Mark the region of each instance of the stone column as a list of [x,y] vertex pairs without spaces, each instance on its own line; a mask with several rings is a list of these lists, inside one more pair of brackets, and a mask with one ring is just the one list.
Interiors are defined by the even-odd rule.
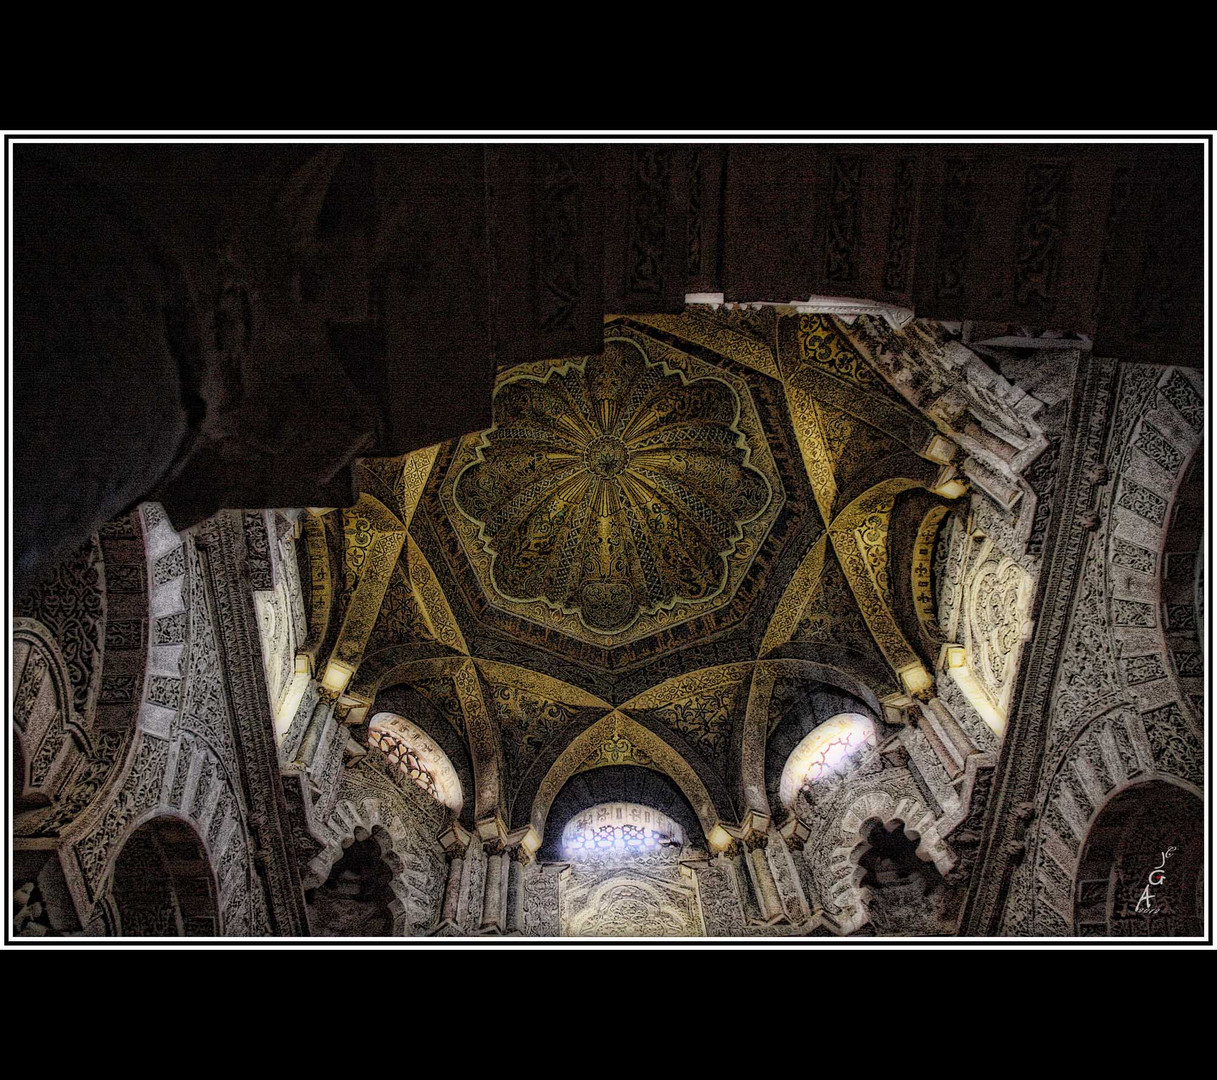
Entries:
[[752,884],[752,874],[749,869],[748,854],[742,841],[736,841],[725,856],[729,861],[739,895],[740,902],[746,921],[754,921],[761,919],[761,913]]
[[748,863],[751,870],[762,918],[767,922],[773,921],[785,914],[774,875],[768,860],[767,848],[769,838],[767,833],[751,832],[745,841],[748,851]]
[[462,849],[456,849],[449,854],[449,867],[440,919],[441,924],[456,924],[464,862]]
[[486,866],[481,923],[480,928],[481,932],[495,932],[502,933],[504,929],[506,898],[506,880],[507,876],[505,864],[509,859],[508,853],[501,842],[493,841],[486,846]]
[[737,887],[733,886],[731,878],[736,871],[729,857],[723,853],[714,859],[692,865],[697,877],[699,902],[704,926],[708,937],[740,936],[746,933],[747,921]]
[[949,744],[940,732],[940,727],[937,716],[928,706],[921,706],[916,712],[918,728],[926,738],[951,778],[954,779],[963,773],[963,758],[955,747]]
[[506,912],[504,932],[510,934],[523,933],[523,879],[525,865],[528,859],[528,852],[520,845],[515,845],[506,855],[507,863]]
[[337,695],[323,688],[319,688],[318,697],[294,760],[293,765],[302,769],[309,768],[317,751],[332,709],[337,700]]
[[959,724],[954,715],[940,698],[935,697],[927,704],[938,722],[939,727],[946,738],[953,746],[958,754],[965,760],[974,753],[976,753],[978,749]]

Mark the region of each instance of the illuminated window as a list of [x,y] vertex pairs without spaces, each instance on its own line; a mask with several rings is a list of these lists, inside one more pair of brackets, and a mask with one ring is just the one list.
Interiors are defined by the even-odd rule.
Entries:
[[623,855],[652,851],[681,845],[684,839],[679,824],[654,809],[636,804],[613,803],[598,805],[582,812],[569,821],[563,831],[563,847],[570,855],[589,854]]
[[438,789],[433,775],[418,759],[416,752],[402,740],[398,734],[389,729],[381,729],[370,733],[370,742],[384,753],[392,763],[397,764],[403,773],[431,795],[438,799]]
[[789,757],[781,777],[779,792],[782,805],[790,807],[803,787],[844,772],[862,751],[876,744],[876,730],[872,719],[860,713],[844,713],[833,717],[818,726],[802,740]]
[[459,779],[451,763],[443,752],[427,734],[404,718],[390,713],[378,713],[369,723],[368,745],[381,752],[407,777],[439,802],[459,813],[463,800]]

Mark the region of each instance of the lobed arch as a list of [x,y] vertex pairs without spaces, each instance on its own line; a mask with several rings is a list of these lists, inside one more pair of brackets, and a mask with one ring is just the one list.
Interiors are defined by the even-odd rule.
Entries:
[[[865,912],[864,924],[868,933],[889,934],[894,931],[922,936],[945,933],[955,920],[955,906],[949,885],[940,868],[920,851],[921,835],[898,818],[888,824],[875,816],[862,823],[860,834],[862,841],[850,856],[854,869],[852,877],[860,909]],[[878,874],[884,861],[897,870],[894,880],[885,883]],[[894,885],[897,891],[894,907],[888,903],[887,889]],[[916,892],[918,878],[922,893]]]
[[[357,841],[374,840],[380,849],[381,857],[392,872],[391,888],[394,895],[390,910],[393,920],[393,936],[407,936],[430,924],[436,914],[421,902],[417,887],[411,880],[421,869],[418,852],[419,836],[412,834],[411,825],[389,806],[381,796],[373,794],[357,798],[339,799],[324,826],[326,845],[302,870],[302,885],[305,890],[317,889],[326,882],[346,849]],[[438,847],[435,852],[437,861],[441,856]],[[434,901],[438,905],[438,883]]]
[[955,865],[956,858],[939,833],[935,816],[917,796],[874,789],[850,802],[839,816],[826,842],[834,845],[829,849],[820,844],[828,882],[826,901],[841,913],[838,919],[842,933],[852,933],[867,922],[866,902],[868,898],[861,884],[863,875],[857,860],[866,850],[870,830],[878,823],[888,830],[897,825],[903,829],[906,837],[914,843],[917,857],[934,865],[944,879]]

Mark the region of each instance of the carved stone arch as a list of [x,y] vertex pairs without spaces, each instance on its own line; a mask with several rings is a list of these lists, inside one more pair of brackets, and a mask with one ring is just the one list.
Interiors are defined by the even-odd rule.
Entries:
[[841,690],[864,703],[878,717],[882,717],[882,708],[873,691],[863,683],[849,674],[833,666],[806,660],[784,658],[757,662],[755,666],[743,725],[740,749],[739,796],[742,813],[750,810],[766,817],[773,817],[774,809],[769,802],[766,772],[766,749],[768,738],[769,710],[775,684],[779,678],[802,678]]
[[[872,467],[856,478],[855,482],[839,490],[836,506],[840,508],[838,515],[845,513],[850,505],[873,489],[873,480],[876,475],[898,478],[910,488],[926,492],[932,487],[942,466],[928,460],[898,443],[890,453],[876,459]],[[883,482],[896,487],[892,480]]]
[[[852,878],[858,900],[871,931],[881,934],[894,932],[919,936],[942,934],[953,926],[955,912],[949,898],[949,887],[943,872],[921,849],[921,835],[898,817],[889,823],[874,816],[863,823],[860,830],[861,843],[852,851],[851,862],[854,868]],[[895,872],[887,883],[881,880],[885,870]]]
[[945,878],[955,864],[955,857],[939,834],[935,817],[920,800],[907,795],[899,797],[882,790],[873,790],[850,802],[838,818],[833,831],[837,838],[835,847],[828,853],[833,881],[828,899],[841,913],[839,920],[844,934],[857,929],[866,922],[866,898],[860,885],[861,876],[857,869],[857,857],[865,848],[864,826],[875,820],[887,827],[899,821],[909,838],[917,841],[917,856],[932,863]]
[[1083,845],[1102,809],[1128,788],[1152,781],[1172,784],[1199,797],[1202,759],[1198,743],[1177,706],[1171,716],[1143,717],[1123,703],[1101,713],[1082,726],[1064,750],[1041,803],[1034,833],[1032,919],[1039,932],[1070,935],[1074,925],[1074,900]]
[[17,618],[14,623],[14,695],[13,708],[14,748],[17,767],[14,777],[13,796],[17,813],[51,805],[74,765],[73,749],[88,753],[89,740],[73,707],[70,676],[57,643],[48,628],[35,619]]
[[370,795],[340,799],[325,824],[326,845],[304,869],[302,885],[306,890],[317,889],[325,883],[346,849],[357,841],[374,840],[380,848],[381,856],[393,874],[391,886],[395,898],[389,908],[393,919],[393,936],[407,936],[422,929],[416,898],[408,880],[416,861],[411,849],[409,826],[402,816],[388,807],[379,795]]
[[913,488],[926,487],[928,483],[905,477],[898,477],[877,483],[855,498],[829,523],[828,531],[834,552],[869,630],[892,671],[898,676],[917,667],[928,675],[919,655],[910,643],[896,618],[890,538],[891,517],[898,495]]
[[1203,535],[1205,484],[1203,447],[1199,443],[1192,449],[1168,512],[1163,557],[1164,563],[1160,577],[1159,615],[1171,672],[1183,698],[1200,720],[1203,716],[1204,674],[1205,661],[1202,628],[1204,621],[1204,565],[1205,557]]
[[900,508],[901,522],[898,527],[908,534],[909,543],[897,546],[901,554],[895,575],[903,582],[898,594],[903,600],[902,608],[906,619],[916,630],[912,638],[918,644],[920,653],[929,665],[936,665],[939,647],[950,639],[940,623],[937,602],[938,585],[936,569],[936,557],[954,507],[949,502],[924,491],[905,500]]
[[[933,595],[933,620],[946,641],[958,641],[962,634],[961,628],[966,590],[965,580],[972,544],[966,525],[966,516],[958,509],[949,509],[934,529],[929,569]],[[925,519],[919,534],[918,546],[926,535]],[[934,514],[932,509],[926,518]]]
[[1089,827],[1079,858],[1073,900],[1073,933],[1079,936],[1135,937],[1200,936],[1203,932],[1204,843],[1203,800],[1197,788],[1175,779],[1151,776],[1120,788],[1100,807]]
[[[464,656],[455,656],[441,646],[402,646],[375,654],[359,670],[346,695],[371,704],[382,685],[413,682],[421,678],[451,678],[461,705],[474,782],[472,792],[467,791],[465,801],[474,805],[475,820],[482,821],[502,814],[502,795],[500,781],[502,773],[501,744],[484,701],[479,673],[473,661]],[[442,651],[442,655],[425,655],[432,650]]]
[[[666,774],[679,788],[694,810],[707,838],[723,818],[730,815],[730,808],[717,805],[701,778],[660,735],[619,711],[614,711],[589,725],[572,739],[542,777],[530,802],[528,820],[523,822],[519,810],[513,818],[512,826],[531,825],[539,838],[543,838],[550,809],[555,798],[567,781],[578,772],[601,764],[610,765],[631,764],[656,770]],[[517,805],[522,809],[524,804],[521,799]]]
[[308,658],[314,672],[320,671],[326,658],[321,650],[328,640],[336,591],[335,585],[337,576],[324,521],[314,513],[306,513],[301,524],[302,544],[297,547],[297,559],[301,566],[300,580],[308,583],[307,631],[298,651]]
[[766,662],[788,663],[813,679],[816,669],[826,673],[822,681],[836,686],[862,700],[876,712],[882,712],[881,696],[902,692],[900,684],[877,650],[869,654],[849,649],[838,645],[800,641],[784,644],[766,656]]
[[224,930],[215,871],[203,836],[197,830],[195,823],[186,817],[160,808],[139,818],[125,834],[111,863],[105,901],[112,915],[115,932],[122,936],[219,936]]
[[[16,607],[19,612],[46,612],[38,638],[43,656],[52,642],[61,662],[47,666],[71,712],[64,713],[60,751],[54,762],[55,804],[32,809],[14,824],[19,846],[27,838],[58,838],[84,835],[96,812],[105,807],[131,764],[140,741],[136,733],[149,707],[145,700],[148,672],[157,640],[154,599],[168,586],[161,584],[168,566],[156,557],[155,527],[164,514],[157,504],[146,504],[138,510],[103,525],[82,552],[19,598]],[[69,859],[64,870],[79,912],[92,908],[96,895],[80,880],[78,867]],[[21,650],[21,626],[26,620],[18,619],[15,645]],[[31,771],[40,763],[24,748]],[[15,700],[15,715],[21,711],[21,701]],[[176,608],[182,607],[179,589]]]
[[[1197,454],[1202,456],[1203,398],[1195,383],[1196,374],[1166,367],[1146,395],[1122,445],[1113,453],[1106,567],[1106,614],[1118,656],[1117,667],[1129,695],[1142,713],[1166,706],[1172,698],[1198,732],[1203,709],[1204,679],[1196,628],[1194,551],[1201,547],[1203,485],[1188,481]],[[1192,533],[1191,543],[1184,543],[1181,531]]]
[[371,703],[382,686],[409,682],[418,677],[428,677],[433,674],[450,675],[458,668],[465,658],[438,644],[405,644],[381,650],[367,657],[356,672],[345,694],[351,698]]

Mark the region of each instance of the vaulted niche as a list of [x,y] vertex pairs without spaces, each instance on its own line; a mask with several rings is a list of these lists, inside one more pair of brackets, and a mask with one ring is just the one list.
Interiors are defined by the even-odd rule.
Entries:
[[392,936],[394,919],[391,907],[395,898],[391,884],[394,872],[384,859],[382,846],[374,835],[352,843],[332,869],[328,878],[323,885],[306,893],[310,930],[315,937],[348,936],[371,937]]
[[605,766],[572,777],[554,802],[541,858],[564,862],[570,869],[560,877],[562,935],[607,937],[624,936],[660,937],[697,936],[705,933],[694,875],[682,861],[707,847],[695,812],[674,781],[656,770],[634,766]]
[[1130,787],[1111,799],[1090,826],[1078,868],[1075,898],[1075,931],[1080,936],[1143,937],[1202,935],[1203,931],[1203,806],[1197,796],[1174,784],[1155,780]]
[[935,864],[917,853],[920,836],[898,820],[886,824],[876,819],[863,823],[863,845],[854,854],[857,867],[858,883],[862,888],[869,917],[869,931],[879,935],[937,935],[952,932],[954,911],[946,884]]

